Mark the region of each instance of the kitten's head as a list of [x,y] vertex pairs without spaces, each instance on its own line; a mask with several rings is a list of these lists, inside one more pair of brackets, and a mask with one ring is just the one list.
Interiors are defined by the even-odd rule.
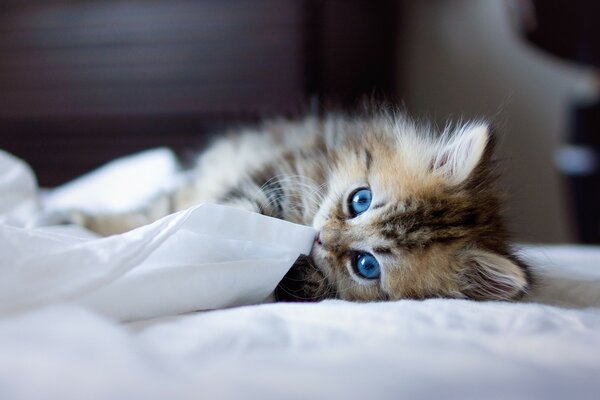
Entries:
[[[324,125],[332,124],[327,155],[331,161],[325,198],[314,218],[313,225],[319,232],[310,258],[316,269],[304,278],[312,281],[313,296],[332,297],[361,301],[412,298],[443,297],[506,300],[519,298],[528,288],[530,277],[527,267],[511,253],[501,214],[502,198],[494,187],[491,160],[493,140],[487,125],[482,122],[469,123],[437,135],[404,119],[381,117],[366,121],[325,121]],[[333,137],[338,129],[351,130],[342,134],[343,140]]]

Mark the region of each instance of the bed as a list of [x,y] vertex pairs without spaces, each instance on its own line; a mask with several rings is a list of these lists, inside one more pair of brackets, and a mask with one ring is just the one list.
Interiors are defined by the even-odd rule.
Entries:
[[[97,302],[75,296],[76,291],[43,297],[34,290],[20,292],[20,297],[38,299],[13,308],[5,307],[16,297],[8,298],[9,288],[0,284],[0,295],[5,295],[0,312],[0,399],[282,399],[335,398],[411,399],[464,398],[481,399],[599,399],[600,391],[600,248],[577,246],[522,246],[518,253],[537,268],[538,284],[523,301],[516,303],[437,299],[363,304],[332,300],[315,303],[268,303],[264,291],[285,268],[278,264],[268,282],[262,282],[254,297],[230,299],[200,312],[185,312],[188,305],[156,295],[151,304],[152,314],[137,313],[144,304],[127,307],[138,290],[110,292],[101,298],[110,300],[103,309]],[[17,196],[38,191],[34,184],[21,176],[30,174],[23,163],[12,164],[0,161],[0,170],[13,172],[11,187],[6,173],[0,183],[0,190],[12,187],[0,203],[5,209],[12,209],[13,218],[21,219],[31,208]],[[300,246],[284,249],[266,246],[260,255],[287,262],[297,253],[306,251]],[[310,240],[310,231],[298,232],[297,243]],[[152,235],[153,226],[135,235],[136,240]],[[10,269],[6,255],[0,255],[0,268]],[[3,224],[15,223],[4,219]]]

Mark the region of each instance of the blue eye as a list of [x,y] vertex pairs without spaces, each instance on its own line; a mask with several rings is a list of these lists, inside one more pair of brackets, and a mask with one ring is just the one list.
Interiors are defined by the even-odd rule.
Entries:
[[357,190],[352,193],[349,199],[349,209],[352,217],[356,217],[356,216],[365,212],[369,207],[371,203],[372,197],[371,190],[367,188],[362,188]]
[[380,267],[378,262],[376,258],[372,255],[368,253],[361,252],[356,254],[355,261],[355,268],[357,273],[361,276],[367,279],[376,279],[380,277]]

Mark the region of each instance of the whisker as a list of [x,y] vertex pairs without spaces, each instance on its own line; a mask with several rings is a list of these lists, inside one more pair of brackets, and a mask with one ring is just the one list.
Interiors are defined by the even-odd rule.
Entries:
[[260,188],[264,195],[264,204],[265,208],[273,208],[277,205],[281,205],[284,200],[288,203],[288,207],[295,208],[299,213],[305,217],[312,213],[316,213],[324,199],[324,195],[322,192],[324,184],[319,184],[313,179],[307,176],[291,174],[277,174],[266,181]]

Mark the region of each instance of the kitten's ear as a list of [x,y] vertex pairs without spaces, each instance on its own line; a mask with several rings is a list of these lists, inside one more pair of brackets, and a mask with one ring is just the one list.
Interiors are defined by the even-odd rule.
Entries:
[[465,181],[472,173],[486,155],[486,151],[491,144],[491,138],[488,125],[484,123],[466,125],[446,141],[442,143],[439,150],[436,155],[432,165],[432,169],[448,180],[452,184],[459,184]]
[[469,252],[464,264],[464,268],[461,273],[461,278],[462,290],[468,297],[479,300],[509,300],[521,297],[527,291],[529,284],[528,274],[523,265],[520,265],[515,261],[503,256],[487,251],[473,250]]

